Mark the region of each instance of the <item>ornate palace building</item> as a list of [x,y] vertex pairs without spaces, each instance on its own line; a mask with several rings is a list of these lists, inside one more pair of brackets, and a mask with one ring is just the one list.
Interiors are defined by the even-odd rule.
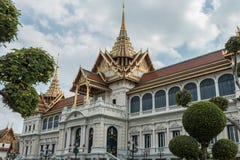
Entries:
[[0,131],[0,159],[11,158],[16,157],[17,154],[19,154],[19,145],[18,134],[15,134],[12,128],[7,127],[1,130]]
[[[23,132],[21,136],[20,152],[24,159],[32,159],[54,157],[61,159],[74,158],[76,153],[77,158],[92,160],[97,159],[127,159],[127,158],[156,160],[157,159],[164,159],[168,160],[176,158],[171,153],[168,148],[169,141],[175,136],[187,134],[181,123],[182,115],[185,109],[176,105],[175,97],[175,93],[181,89],[186,89],[190,91],[194,102],[205,100],[215,96],[222,96],[227,98],[231,103],[225,115],[239,122],[239,108],[240,106],[238,98],[240,93],[235,85],[232,73],[232,63],[231,56],[227,54],[222,50],[217,51],[176,64],[163,68],[155,70],[152,63],[148,50],[144,51],[135,51],[127,34],[123,8],[120,32],[113,46],[111,51],[100,51],[91,71],[85,69],[80,67],[78,72],[70,89],[76,96],[66,98],[61,90],[58,80],[58,70],[57,67],[51,85],[45,94],[41,94],[39,98],[39,106],[33,115],[25,119],[24,123]],[[239,133],[232,124],[228,122],[223,132],[213,139],[212,143],[221,138],[228,138],[239,144]]]

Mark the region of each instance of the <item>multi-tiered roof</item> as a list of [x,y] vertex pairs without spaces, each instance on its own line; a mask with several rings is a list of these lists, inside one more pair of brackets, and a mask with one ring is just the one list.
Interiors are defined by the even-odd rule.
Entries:
[[90,95],[97,94],[107,91],[112,91],[108,86],[113,83],[118,81],[125,80],[130,81],[134,83],[138,83],[140,79],[143,74],[154,70],[152,62],[149,56],[148,50],[144,52],[140,51],[136,52],[132,46],[130,39],[127,34],[124,11],[124,5],[123,3],[122,12],[122,19],[121,24],[120,31],[115,43],[110,52],[106,51],[104,52],[100,50],[99,54],[95,63],[92,69],[92,71],[88,71],[80,67],[79,71],[76,77],[70,90],[76,94],[80,93],[86,95],[88,100]]

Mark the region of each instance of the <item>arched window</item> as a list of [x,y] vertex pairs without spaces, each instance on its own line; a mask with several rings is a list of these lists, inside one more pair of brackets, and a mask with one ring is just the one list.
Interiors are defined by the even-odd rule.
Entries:
[[191,93],[192,97],[192,101],[197,101],[198,100],[197,93],[197,87],[195,83],[189,83],[185,85],[184,88],[185,89],[189,91]]
[[219,90],[219,95],[222,96],[233,94],[234,94],[235,89],[234,78],[232,74],[224,74],[226,75],[222,75],[218,80]]
[[111,155],[117,156],[117,140],[118,136],[117,129],[114,127],[112,126],[108,128],[107,133],[107,152],[113,154]]
[[57,128],[59,123],[59,115],[58,115],[54,117],[54,128]]
[[81,146],[80,145],[81,135],[81,128],[79,128],[76,130],[75,139],[75,144],[73,144],[77,147]]
[[174,105],[176,105],[175,95],[176,93],[177,92],[181,89],[179,87],[175,86],[176,87],[172,87],[169,91],[168,93],[169,101],[169,106]]
[[213,97],[216,96],[215,85],[214,80],[209,78],[204,80],[200,83],[200,84],[201,99],[208,99]]
[[43,130],[47,129],[47,119],[46,117],[43,121],[42,131]]
[[89,131],[89,136],[88,149],[88,153],[92,153],[91,152],[93,141],[93,128],[90,128]]
[[48,123],[48,129],[52,128],[53,126],[53,117],[50,117]]
[[138,96],[134,96],[131,100],[131,104],[130,111],[132,113],[139,112],[140,110],[140,98]]
[[166,105],[166,94],[164,90],[160,90],[156,92],[155,95],[155,108],[159,108],[167,106]]
[[144,111],[153,109],[152,108],[152,94],[148,93],[144,94],[144,96],[142,98],[142,110]]

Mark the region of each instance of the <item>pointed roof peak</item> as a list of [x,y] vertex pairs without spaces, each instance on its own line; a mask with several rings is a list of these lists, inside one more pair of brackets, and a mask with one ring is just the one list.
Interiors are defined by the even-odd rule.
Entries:
[[44,97],[50,97],[54,98],[55,97],[60,93],[62,93],[62,91],[59,84],[58,75],[58,71],[59,67],[57,64],[55,70],[54,75],[49,88],[45,94],[44,93]]
[[125,12],[124,14],[125,10],[124,12],[125,7],[124,4],[124,0],[122,0],[122,18],[121,27],[120,31],[119,36],[127,36],[126,26],[125,19]]

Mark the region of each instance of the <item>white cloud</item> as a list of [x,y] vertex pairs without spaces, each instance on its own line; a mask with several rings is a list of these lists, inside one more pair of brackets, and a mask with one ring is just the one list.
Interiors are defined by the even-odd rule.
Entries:
[[165,66],[161,61],[153,61],[154,68],[157,69],[161,68]]
[[12,127],[14,131],[14,132],[19,133],[21,133],[23,124],[23,119],[20,115],[20,114],[12,112],[9,108],[2,103],[1,98],[0,99],[0,111],[1,109],[0,115],[1,119],[0,126],[0,130],[8,126],[8,127]]

